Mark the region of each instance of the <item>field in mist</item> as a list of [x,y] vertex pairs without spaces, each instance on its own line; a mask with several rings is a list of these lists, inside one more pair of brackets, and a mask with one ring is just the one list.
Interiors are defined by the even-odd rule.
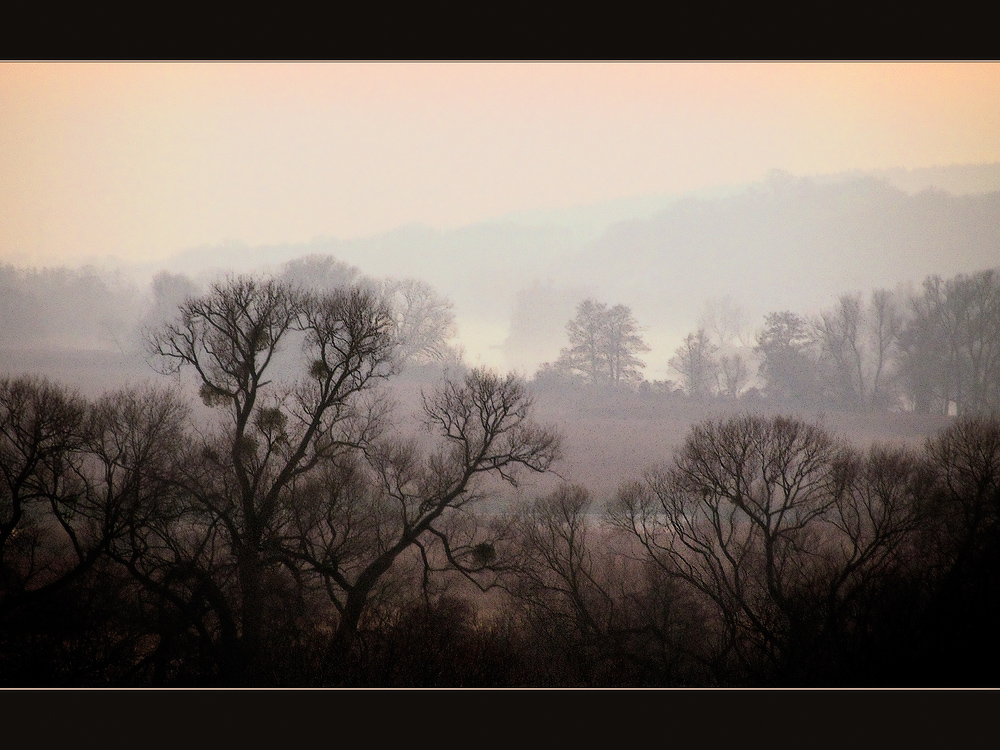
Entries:
[[[583,387],[565,388],[538,386],[532,388],[535,420],[555,427],[563,437],[562,457],[549,476],[525,475],[519,489],[500,488],[505,497],[502,502],[528,502],[547,493],[564,480],[587,488],[597,505],[612,497],[622,482],[640,479],[644,471],[668,462],[692,426],[708,419],[719,419],[741,413],[782,414],[821,424],[838,437],[864,448],[876,443],[917,446],[952,422],[948,415],[905,412],[857,412],[792,408],[717,399],[695,401],[680,395],[627,390],[603,391]],[[104,352],[63,350],[4,352],[2,362],[5,374],[41,375],[70,386],[91,399],[111,390],[141,383],[184,386],[196,402],[195,390],[189,381],[159,374],[153,367],[153,361],[139,353]],[[441,371],[433,369],[393,379],[388,388],[395,401],[395,421],[407,431],[416,429],[421,416],[421,394],[433,392],[440,383]]]

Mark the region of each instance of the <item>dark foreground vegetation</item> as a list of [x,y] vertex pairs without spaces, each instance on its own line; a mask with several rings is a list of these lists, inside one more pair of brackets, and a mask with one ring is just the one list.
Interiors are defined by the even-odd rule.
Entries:
[[350,283],[322,294],[282,280],[243,277],[218,282],[204,294],[187,296],[174,320],[149,329],[150,353],[171,380],[85,398],[49,380],[28,376],[0,379],[0,684],[7,687],[292,686],[358,687],[993,686],[1000,684],[1000,426],[990,385],[921,446],[850,444],[816,422],[747,408],[697,422],[672,454],[603,498],[571,483],[550,483],[540,498],[511,499],[512,489],[557,467],[565,438],[537,421],[527,385],[518,378],[456,367],[419,396],[419,418],[392,406],[387,388],[418,350],[406,351],[386,296]]

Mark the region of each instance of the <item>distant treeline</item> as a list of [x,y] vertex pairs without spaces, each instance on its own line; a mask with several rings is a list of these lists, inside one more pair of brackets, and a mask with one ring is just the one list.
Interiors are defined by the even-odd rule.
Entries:
[[[280,276],[238,276],[185,295],[171,317],[147,330],[147,344],[163,372],[185,373],[192,388],[137,386],[86,399],[64,386],[31,376],[0,379],[0,684],[7,686],[453,686],[997,686],[1000,649],[1000,420],[964,413],[918,449],[884,446],[860,450],[814,423],[772,414],[739,414],[694,424],[680,448],[638,477],[623,477],[614,497],[592,498],[586,488],[567,484],[502,513],[486,513],[485,499],[508,496],[526,476],[546,474],[558,465],[564,438],[556,428],[536,422],[531,392],[520,377],[449,366],[435,387],[425,389],[416,419],[396,413],[382,386],[397,378],[426,328],[405,324],[406,293],[354,279],[320,288]],[[628,333],[628,311],[597,304],[583,311]],[[417,287],[408,296],[428,302],[427,290]],[[619,359],[621,380],[634,368]],[[444,355],[420,348],[435,363]]]
[[0,267],[0,347],[11,348],[77,347],[82,348],[115,348],[133,343],[136,324],[146,312],[142,294],[133,282],[117,274],[108,273],[89,266],[79,269],[61,268],[19,268],[7,264]]
[[640,370],[646,363],[639,356],[650,349],[641,336],[641,327],[626,305],[611,307],[590,299],[582,302],[566,328],[570,344],[553,363],[545,363],[533,377],[536,385],[555,387],[577,384],[636,387],[663,393],[680,393],[695,399],[730,399],[784,406],[852,410],[894,410],[963,415],[1000,413],[1000,268],[946,279],[928,276],[918,294],[876,290],[866,299],[859,293],[842,295],[834,306],[811,318],[791,311],[767,313],[762,329],[750,331],[740,310],[727,303],[709,305],[698,330],[687,335],[668,363],[678,381],[646,381]]
[[[184,274],[160,271],[145,288],[119,273],[106,272],[90,266],[79,268],[17,268],[9,264],[0,267],[0,348],[37,350],[70,348],[145,353],[149,331],[171,320],[186,300],[202,293],[211,280],[197,280]],[[299,288],[321,292],[358,284],[374,291],[389,302],[395,323],[401,332],[402,359],[414,363],[461,358],[460,352],[452,343],[456,331],[452,304],[423,281],[415,279],[368,279],[355,267],[329,256],[311,255],[287,261],[274,275],[283,282]]]
[[[841,295],[836,304],[813,317],[786,310],[767,314],[761,328],[753,329],[740,309],[726,299],[707,304],[697,330],[687,335],[667,364],[677,380],[645,380],[641,355],[650,350],[629,307],[619,304],[611,308],[592,299],[584,300],[567,326],[570,346],[555,361],[542,365],[532,380],[539,387],[581,384],[633,386],[660,393],[681,393],[696,399],[725,398],[811,408],[858,410],[894,410],[965,415],[1000,411],[1000,268],[946,278],[927,276],[918,292],[877,289],[865,297],[858,293]],[[78,348],[144,352],[146,332],[167,321],[184,300],[201,292],[204,285],[182,274],[159,272],[146,291],[120,276],[87,268],[23,269],[0,265],[0,349]],[[444,359],[460,364],[463,350],[454,343],[456,327],[452,303],[421,280],[367,279],[354,267],[327,256],[308,256],[284,263],[275,277],[304,288],[330,290],[354,283],[366,285],[392,298],[398,324],[408,326],[409,360],[425,362]]]

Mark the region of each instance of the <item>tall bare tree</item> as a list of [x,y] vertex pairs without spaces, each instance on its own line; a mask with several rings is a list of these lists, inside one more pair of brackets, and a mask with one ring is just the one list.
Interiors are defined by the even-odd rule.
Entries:
[[868,304],[864,304],[860,294],[841,296],[833,309],[822,312],[812,327],[819,349],[820,365],[827,369],[827,381],[835,399],[845,407],[888,407],[891,396],[886,387],[886,380],[898,340],[902,321],[891,293],[886,290],[875,290]]
[[933,275],[924,281],[922,294],[912,299],[910,315],[899,337],[903,353],[901,368],[917,411],[953,411],[959,415],[983,415],[1000,411],[1000,275],[995,268],[970,275],[960,275],[948,280]]
[[[277,564],[270,547],[281,526],[292,482],[338,454],[362,449],[372,440],[378,428],[378,413],[363,398],[393,371],[393,326],[389,311],[370,294],[351,287],[323,295],[305,293],[273,280],[239,277],[214,284],[206,296],[189,300],[181,307],[179,320],[160,329],[151,340],[153,351],[162,357],[169,371],[188,367],[195,372],[202,400],[226,416],[204,445],[201,471],[193,461],[190,474],[184,478],[185,490],[206,520],[204,528],[216,530],[237,574],[238,601],[231,610],[238,613],[240,654],[248,682],[259,682],[263,638],[264,586],[267,570]],[[297,343],[301,353],[291,362],[278,362],[284,347]]]
[[520,379],[475,368],[460,380],[446,381],[440,389],[424,398],[424,424],[436,441],[427,451],[412,441],[395,439],[376,442],[367,452],[367,463],[326,464],[334,472],[306,482],[300,489],[294,540],[285,546],[287,558],[300,561],[318,578],[340,615],[332,649],[341,656],[351,646],[366,610],[384,576],[406,555],[417,555],[426,576],[447,566],[484,588],[492,585],[497,552],[488,530],[481,529],[472,512],[476,504],[495,489],[495,480],[517,484],[520,470],[546,472],[558,455],[560,439],[555,432],[531,421],[532,401]]
[[449,343],[457,333],[452,302],[437,294],[428,282],[415,279],[387,280],[381,286],[381,292],[388,305],[395,323],[398,346],[398,356],[402,364],[412,363],[419,364],[443,361],[455,355],[455,348]]
[[531,401],[521,381],[477,369],[424,398],[425,428],[440,441],[431,452],[389,428],[388,407],[376,386],[398,370],[397,331],[390,307],[373,292],[351,286],[322,295],[306,293],[274,280],[240,277],[216,284],[205,297],[191,300],[180,310],[180,320],[162,329],[151,343],[170,368],[193,369],[203,401],[224,417],[181,467],[178,482],[187,498],[185,544],[169,543],[202,583],[201,595],[220,618],[219,638],[237,643],[234,662],[245,666],[236,679],[251,684],[266,681],[263,656],[268,620],[270,587],[278,584],[325,595],[338,614],[331,654],[346,655],[373,597],[402,559],[423,559],[426,576],[445,566],[471,578],[490,574],[490,545],[477,530],[470,506],[484,494],[486,477],[516,483],[518,467],[545,472],[558,452],[558,437],[530,421]]
[[619,384],[642,380],[641,369],[645,364],[637,355],[650,349],[641,336],[641,330],[629,307],[619,304],[609,309],[606,304],[587,299],[579,304],[576,315],[567,325],[570,346],[563,349],[553,366],[555,370],[581,375],[592,385]]
[[719,365],[715,358],[718,347],[711,343],[704,328],[699,328],[697,332],[688,334],[669,362],[670,367],[681,376],[681,383],[687,395],[693,398],[704,398],[712,395],[718,390]]

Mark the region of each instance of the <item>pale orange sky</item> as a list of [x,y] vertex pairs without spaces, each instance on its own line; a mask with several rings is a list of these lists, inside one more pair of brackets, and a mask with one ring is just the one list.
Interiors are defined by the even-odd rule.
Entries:
[[240,240],[250,244],[308,241],[316,236],[362,237],[414,222],[445,230],[525,209],[570,207],[611,199],[757,181],[773,168],[801,175],[864,169],[1000,162],[1000,63],[296,63],[52,63],[0,62],[0,261],[22,264],[71,263],[114,256],[123,261],[154,261],[190,247]]

